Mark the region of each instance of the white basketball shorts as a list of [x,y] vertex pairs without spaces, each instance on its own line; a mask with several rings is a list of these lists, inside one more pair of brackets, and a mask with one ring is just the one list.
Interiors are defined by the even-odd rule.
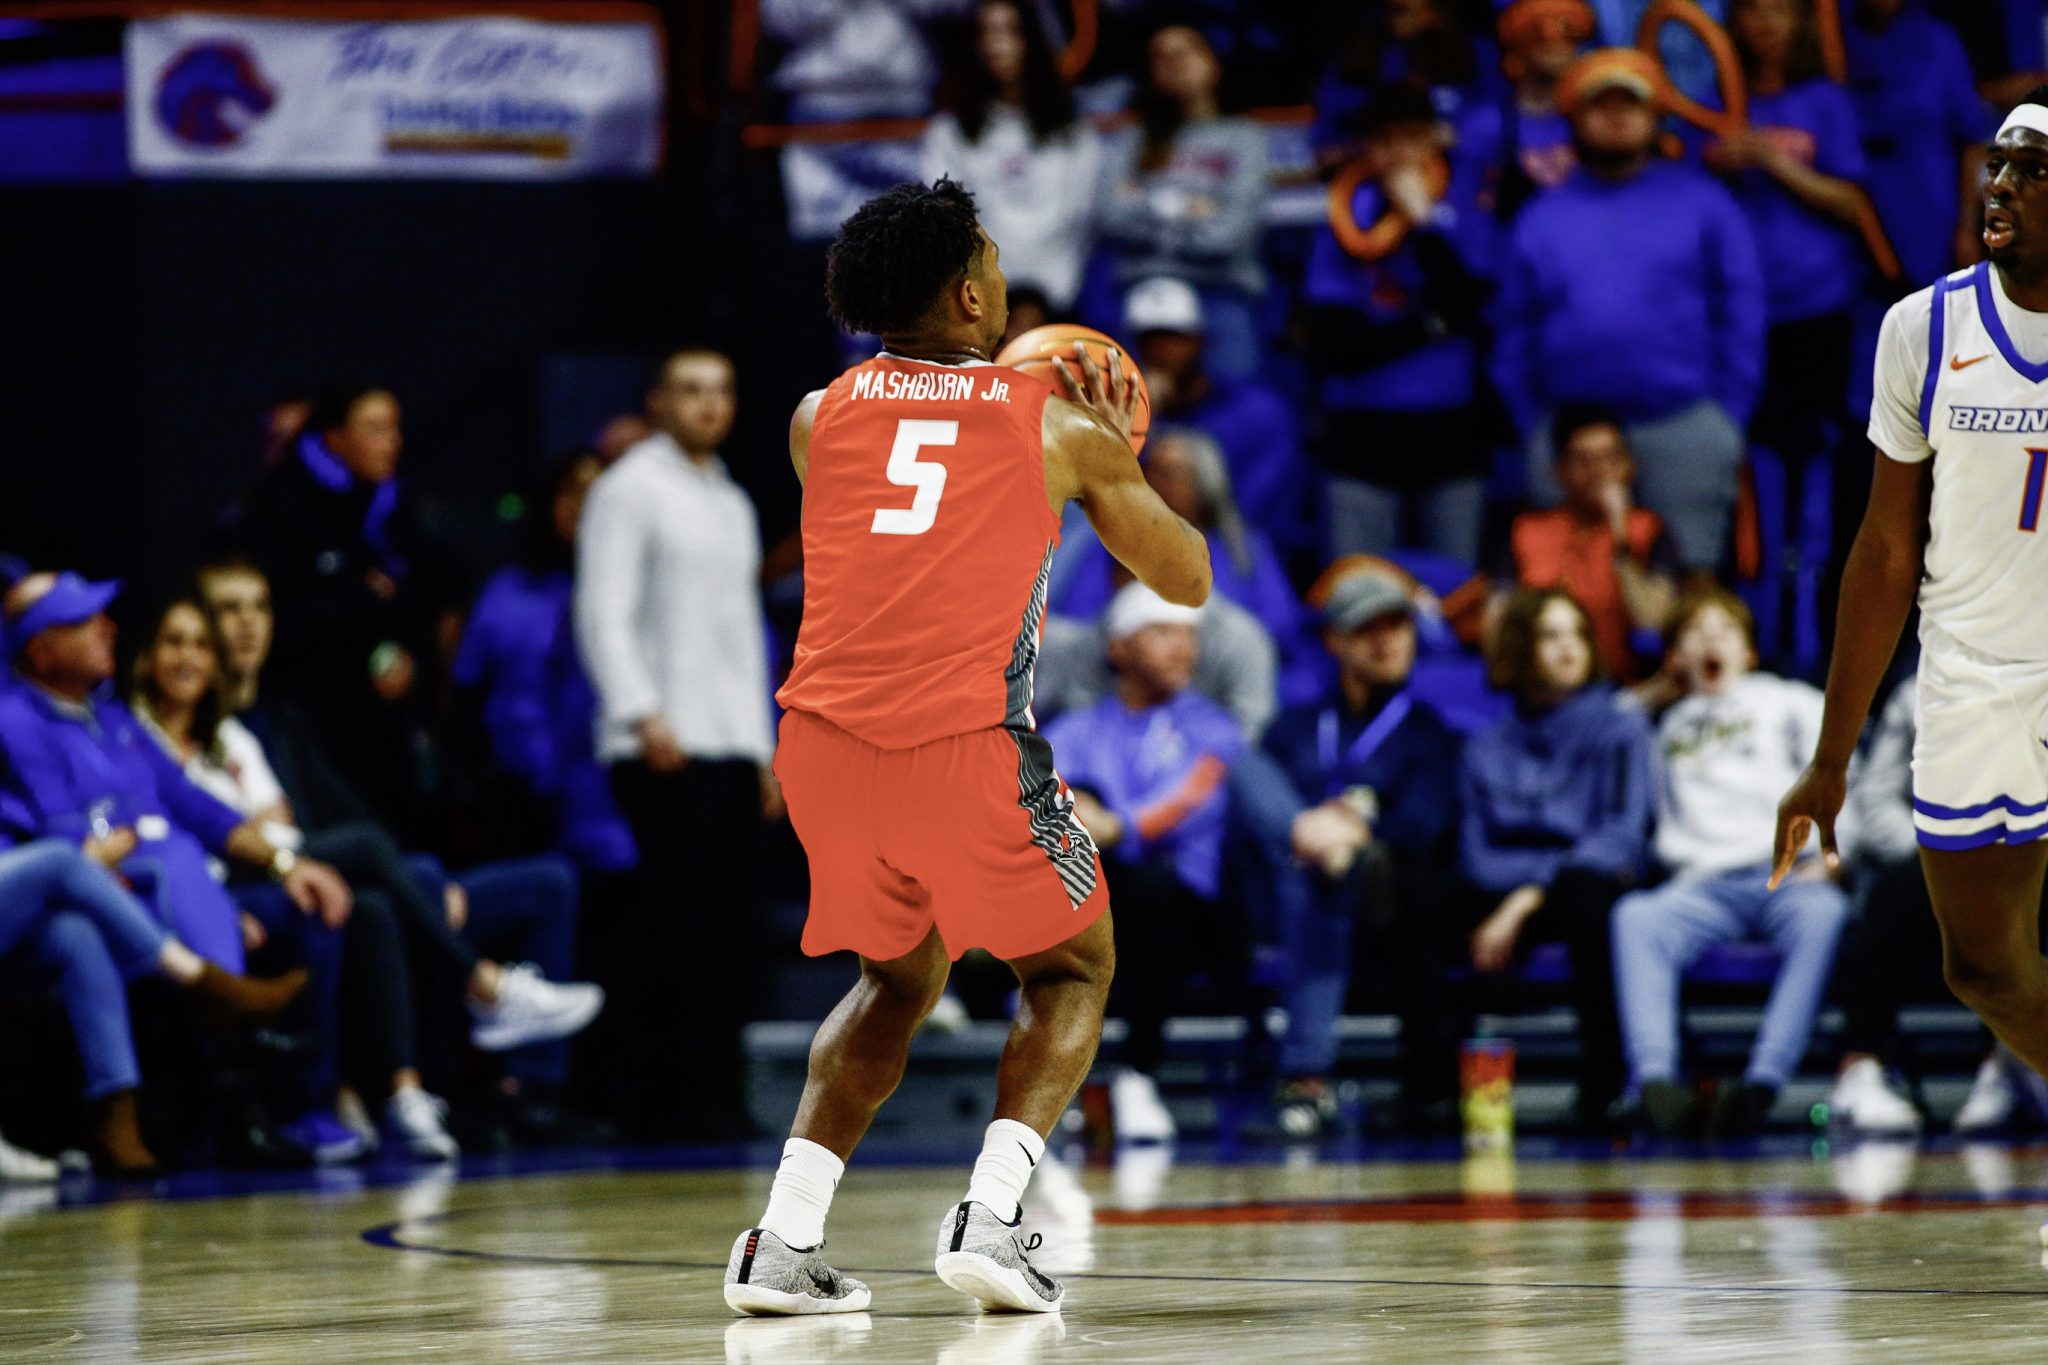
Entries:
[[1912,757],[1915,824],[1922,847],[1960,851],[1998,843],[2019,844],[2048,835],[2048,664],[2001,661],[1971,649],[1923,618],[1914,751]]

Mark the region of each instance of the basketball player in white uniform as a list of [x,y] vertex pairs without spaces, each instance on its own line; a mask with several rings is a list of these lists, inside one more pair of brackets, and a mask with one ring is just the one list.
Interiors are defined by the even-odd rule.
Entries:
[[2048,462],[2048,164],[2048,87],[2037,87],[2007,118],[1988,153],[1983,240],[1990,258],[1892,306],[1880,333],[1869,435],[1879,451],[1870,503],[1845,568],[1823,727],[1814,760],[1780,805],[1774,880],[1788,876],[1816,826],[1827,862],[1836,862],[1833,825],[1844,798],[1847,765],[1916,593],[1922,611],[1918,730],[1913,759],[1914,806],[1924,871],[1943,938],[1945,977],[1956,995],[2037,1072],[2048,1074],[2048,961],[2041,956],[2038,919],[2048,855],[2048,525],[2043,524]]

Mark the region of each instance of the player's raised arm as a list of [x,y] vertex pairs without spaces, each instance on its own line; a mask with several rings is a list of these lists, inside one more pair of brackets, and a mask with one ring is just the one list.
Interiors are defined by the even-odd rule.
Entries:
[[1779,805],[1771,884],[1774,888],[1792,868],[1814,827],[1819,827],[1823,851],[1831,867],[1838,863],[1833,824],[1846,796],[1846,773],[1876,692],[1889,666],[1922,578],[1933,477],[1932,460],[1907,463],[1878,454],[1868,507],[1844,567],[1821,733],[1812,762]]
[[1049,490],[1059,502],[1077,498],[1106,549],[1160,596],[1179,605],[1199,606],[1207,600],[1213,581],[1208,547],[1202,533],[1172,511],[1145,480],[1129,441],[1134,388],[1122,369],[1123,358],[1112,350],[1106,375],[1076,345],[1077,361],[1057,365],[1071,400],[1051,398],[1046,403],[1043,425]]

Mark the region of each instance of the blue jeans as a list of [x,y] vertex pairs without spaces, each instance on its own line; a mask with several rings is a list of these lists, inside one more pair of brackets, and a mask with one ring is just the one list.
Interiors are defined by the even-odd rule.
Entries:
[[1680,987],[1683,973],[1710,945],[1760,938],[1774,944],[1783,958],[1745,1074],[1749,1082],[1780,1088],[1797,1069],[1821,1004],[1848,909],[1847,894],[1830,880],[1797,880],[1767,891],[1768,869],[1752,868],[1697,880],[1677,881],[1624,897],[1615,908],[1613,924],[1615,973],[1625,1044],[1633,1085],[1677,1079]]
[[0,853],[0,978],[54,985],[70,1021],[85,1077],[88,1101],[140,1085],[126,995],[126,982],[153,973],[168,937],[147,912],[109,873],[68,842],[52,838]]
[[1301,865],[1293,856],[1292,823],[1307,807],[1285,770],[1263,750],[1253,749],[1232,765],[1228,785],[1231,807],[1252,862],[1261,903],[1253,914],[1277,931],[1288,965],[1282,996],[1289,1022],[1280,1057],[1281,1074],[1291,1077],[1326,1076],[1336,1062],[1336,1026],[1350,981],[1353,928],[1363,890],[1356,875],[1336,881]]

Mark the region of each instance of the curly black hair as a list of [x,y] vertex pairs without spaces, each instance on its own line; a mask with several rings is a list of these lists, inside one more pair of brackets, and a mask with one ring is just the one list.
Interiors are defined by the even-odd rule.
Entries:
[[831,317],[848,332],[881,334],[905,330],[925,317],[942,291],[960,279],[971,266],[982,243],[972,194],[951,178],[942,177],[929,186],[916,182],[900,183],[867,202],[846,220],[828,251],[825,288]]

